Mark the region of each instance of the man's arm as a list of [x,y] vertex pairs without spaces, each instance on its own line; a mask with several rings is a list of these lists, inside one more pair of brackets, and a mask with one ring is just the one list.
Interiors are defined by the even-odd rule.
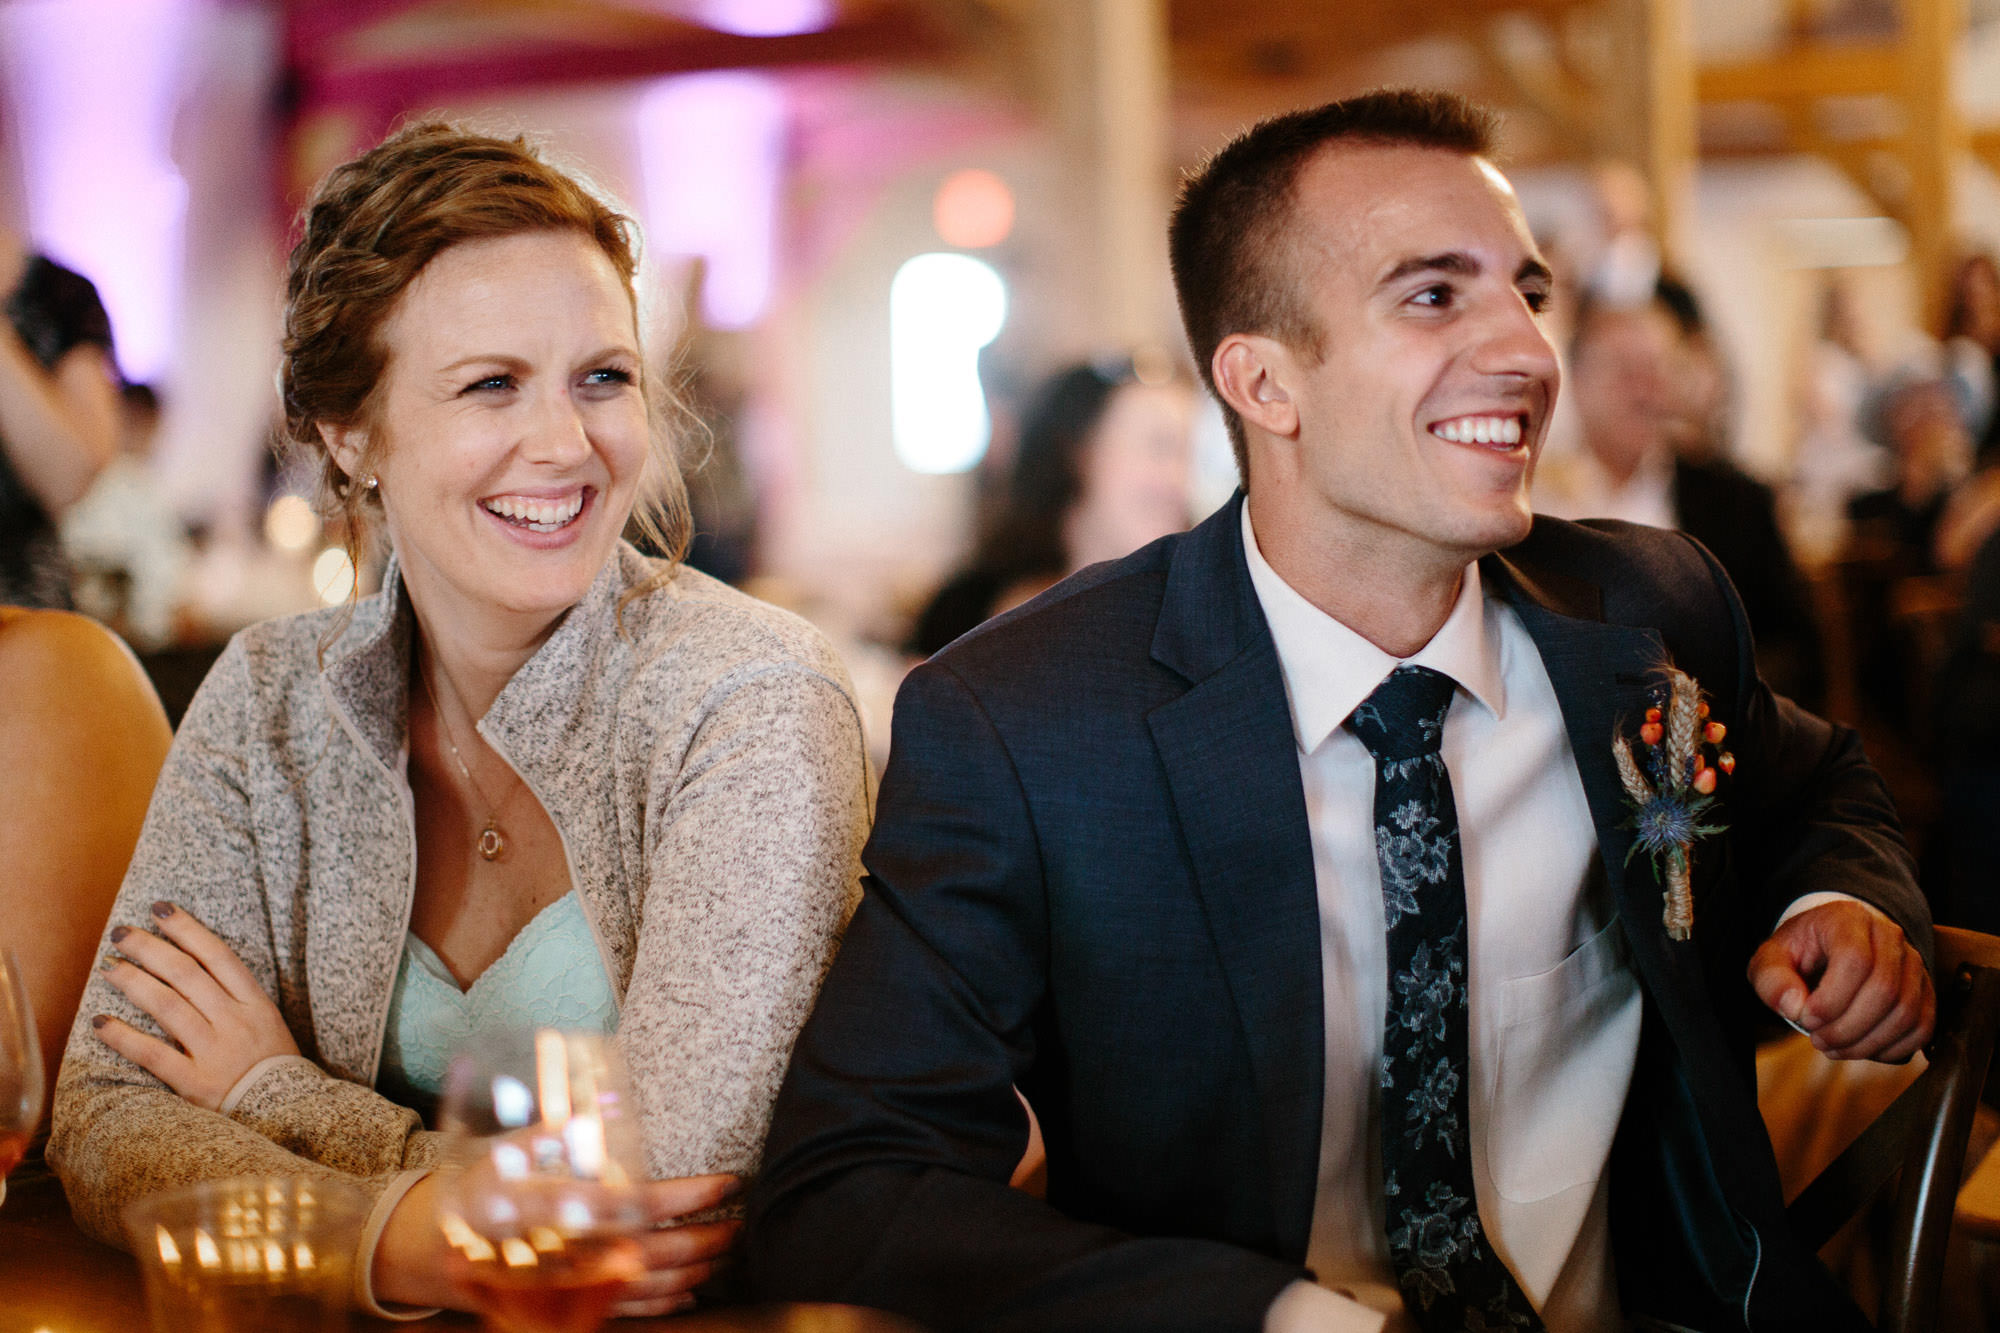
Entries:
[[[1837,1058],[1906,1059],[1928,1040],[1934,1023],[1935,999],[1929,968],[1932,946],[1930,919],[1892,801],[1854,731],[1807,712],[1772,692],[1756,673],[1747,618],[1720,565],[1696,544],[1733,618],[1739,650],[1736,679],[1743,720],[1728,739],[1744,782],[1731,796],[1744,882],[1758,886],[1766,939],[1749,960],[1747,975],[1760,1000],[1812,1036],[1816,1047]],[[1786,910],[1807,895],[1844,895],[1792,915]]]
[[[1278,1292],[1306,1274],[1297,1266],[1212,1240],[1138,1236],[1078,1220],[1006,1184],[1027,1140],[1026,1119],[1013,1088],[1058,1053],[1042,1049],[1037,1025],[1047,1001],[1048,955],[1042,855],[1027,799],[1004,743],[979,702],[946,664],[915,670],[897,702],[895,746],[881,792],[863,902],[797,1047],[776,1108],[763,1171],[752,1192],[745,1255],[753,1287],[766,1298],[841,1300],[895,1309],[941,1328],[1258,1330]],[[1043,1086],[1063,1087],[1044,1069]]]

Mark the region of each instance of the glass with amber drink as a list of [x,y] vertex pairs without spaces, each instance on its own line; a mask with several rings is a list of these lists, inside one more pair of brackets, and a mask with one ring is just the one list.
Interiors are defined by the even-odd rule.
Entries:
[[439,1107],[439,1127],[451,1136],[448,1167],[439,1178],[439,1220],[451,1252],[452,1277],[492,1333],[591,1333],[604,1322],[624,1285],[644,1274],[644,1253],[636,1237],[648,1224],[640,1184],[644,1177],[638,1111],[611,1037],[601,1033],[541,1029],[483,1039],[451,1062]]
[[0,948],[0,1202],[4,1202],[6,1177],[24,1157],[39,1120],[45,1097],[45,1074],[36,1028],[17,960],[11,949]]

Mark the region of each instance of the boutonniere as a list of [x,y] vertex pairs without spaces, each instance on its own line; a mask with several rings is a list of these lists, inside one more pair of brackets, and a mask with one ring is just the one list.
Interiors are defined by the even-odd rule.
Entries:
[[1708,719],[1709,708],[1695,679],[1669,666],[1666,682],[1639,729],[1640,752],[1622,735],[1613,739],[1614,754],[1637,834],[1626,861],[1643,852],[1651,859],[1656,880],[1664,885],[1664,922],[1669,938],[1682,942],[1691,938],[1693,913],[1690,858],[1696,839],[1725,831],[1725,824],[1706,822],[1720,776],[1734,773],[1734,755],[1717,749],[1711,764],[1708,752],[1723,743],[1728,730],[1722,722]]

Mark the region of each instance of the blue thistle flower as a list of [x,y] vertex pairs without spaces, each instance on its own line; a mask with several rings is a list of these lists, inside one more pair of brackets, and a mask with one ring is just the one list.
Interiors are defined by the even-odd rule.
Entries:
[[1638,845],[1649,854],[1658,855],[1682,846],[1693,839],[1697,823],[1696,817],[1686,804],[1667,792],[1662,792],[1635,811],[1635,824]]
[[1704,823],[1701,818],[1714,803],[1714,798],[1689,792],[1678,794],[1671,788],[1663,788],[1645,803],[1634,803],[1631,825],[1635,831],[1634,841],[1628,852],[1627,862],[1642,852],[1653,859],[1657,875],[1663,857],[1672,851],[1688,849],[1699,838],[1724,831],[1724,826]]

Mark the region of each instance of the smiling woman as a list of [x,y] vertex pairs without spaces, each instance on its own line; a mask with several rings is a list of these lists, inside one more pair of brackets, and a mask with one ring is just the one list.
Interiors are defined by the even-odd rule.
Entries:
[[[457,1305],[431,1203],[438,1142],[422,1125],[452,1049],[494,1028],[541,1025],[614,1031],[640,1100],[655,1222],[713,1207],[758,1163],[771,1100],[854,897],[867,800],[858,721],[843,669],[804,622],[619,540],[632,518],[670,553],[686,545],[686,505],[636,331],[631,224],[524,146],[431,123],[410,128],[330,175],[309,206],[290,267],[282,385],[289,442],[320,463],[324,499],[359,541],[382,535],[392,551],[380,595],[244,631],[212,670],[176,737],[65,1057],[49,1154],[84,1227],[119,1242],[122,1206],[167,1184],[247,1172],[358,1177],[376,1200],[354,1264],[360,1305]],[[628,1313],[682,1309],[735,1239],[733,1222],[650,1229],[641,1239],[648,1268],[621,1293]]]

